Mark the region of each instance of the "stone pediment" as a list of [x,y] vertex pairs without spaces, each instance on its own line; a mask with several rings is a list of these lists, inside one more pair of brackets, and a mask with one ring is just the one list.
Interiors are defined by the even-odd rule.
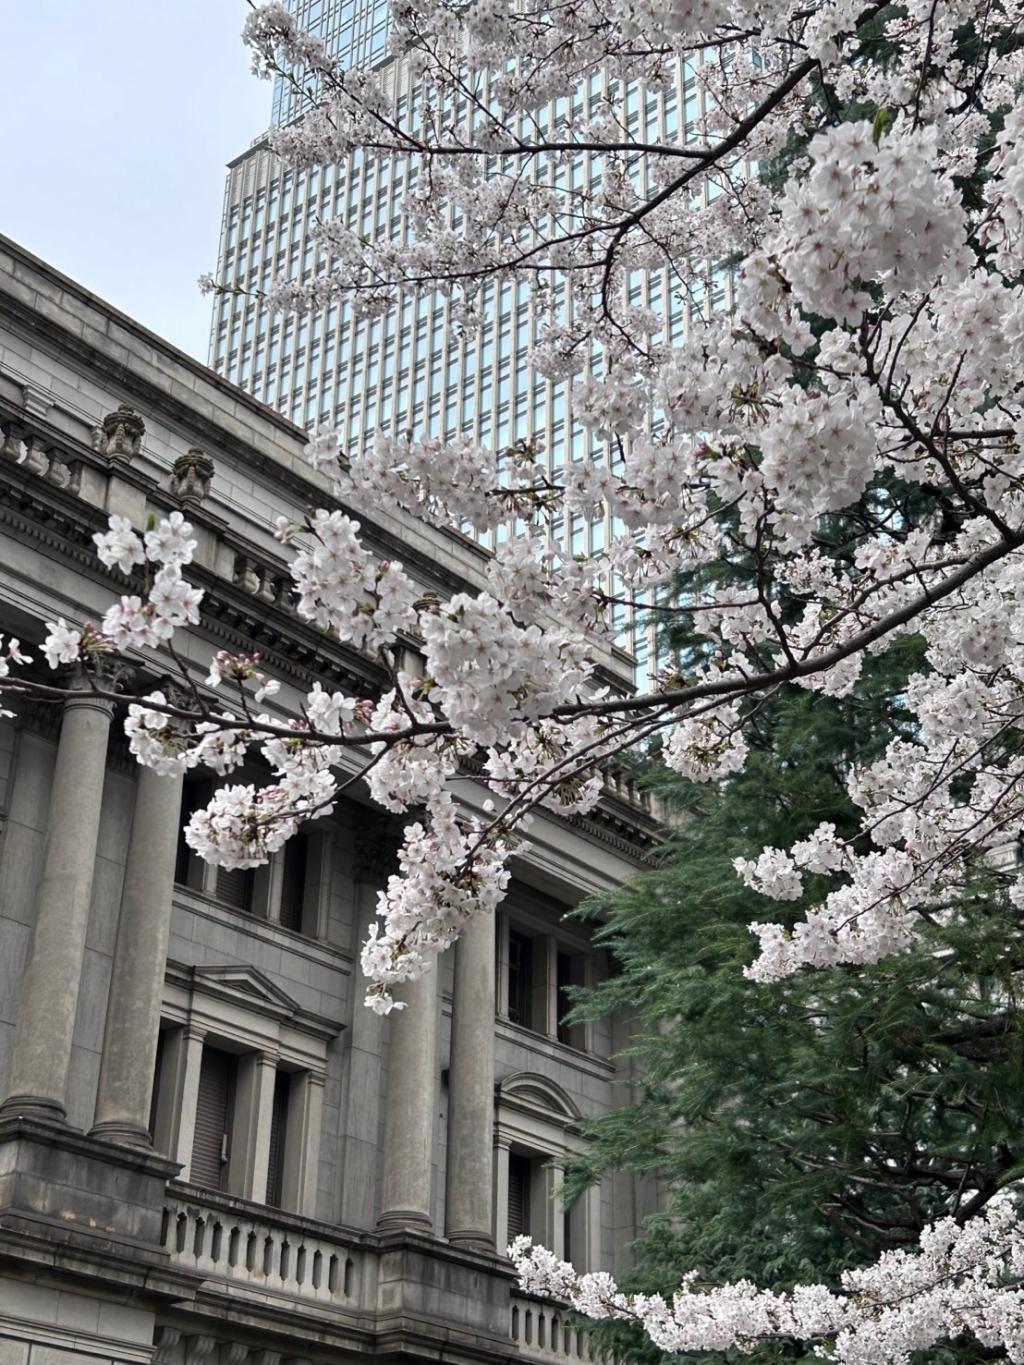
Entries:
[[555,1082],[537,1073],[518,1072],[506,1077],[498,1084],[498,1102],[507,1104],[511,1103],[516,1107],[523,1108],[565,1124],[575,1123],[581,1116],[580,1110],[565,1090]]
[[257,968],[244,965],[203,965],[193,967],[191,972],[196,987],[211,986],[235,994],[241,994],[259,1003],[265,1010],[278,1011],[289,1017],[301,1012],[298,1003]]
[[326,1040],[336,1037],[345,1028],[341,1022],[304,1008],[292,997],[258,968],[244,964],[202,965],[190,966],[168,960],[167,980],[184,987],[190,994],[211,996],[240,1004],[264,1017],[275,1019]]

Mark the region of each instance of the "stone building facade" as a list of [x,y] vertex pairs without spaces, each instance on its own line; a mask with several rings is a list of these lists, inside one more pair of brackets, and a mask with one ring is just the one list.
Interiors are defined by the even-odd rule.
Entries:
[[[179,837],[183,816],[209,792],[210,780],[158,778],[129,761],[117,716],[85,688],[65,702],[15,698],[16,718],[0,724],[0,1365],[269,1365],[362,1358],[553,1362],[586,1358],[586,1341],[553,1304],[521,1298],[499,1247],[523,1229],[587,1268],[622,1269],[648,1194],[625,1177],[607,1181],[566,1212],[553,1197],[560,1159],[581,1147],[580,1121],[621,1102],[629,1078],[615,1058],[629,1024],[566,1026],[566,989],[608,969],[568,909],[641,866],[658,827],[629,783],[612,778],[593,819],[537,819],[498,917],[477,922],[435,972],[410,989],[410,1008],[383,1020],[364,1008],[357,954],[397,844],[396,826],[354,792],[331,817],[309,824],[267,868],[230,875],[197,861]],[[314,679],[368,696],[381,684],[372,661],[330,640],[296,616],[273,520],[332,500],[302,457],[302,430],[0,237],[0,632],[38,644],[46,621],[98,619],[123,587],[94,557],[91,537],[114,511],[143,526],[147,514],[184,510],[200,544],[188,574],[205,592],[203,621],[181,644],[198,677],[215,649],[257,649],[283,689],[275,701],[286,716]],[[400,557],[426,591],[442,595],[477,585],[486,552],[468,539],[358,508],[368,543],[382,556]],[[143,652],[109,671],[125,696],[153,689],[169,660]],[[601,661],[611,683],[622,684],[624,659]]]

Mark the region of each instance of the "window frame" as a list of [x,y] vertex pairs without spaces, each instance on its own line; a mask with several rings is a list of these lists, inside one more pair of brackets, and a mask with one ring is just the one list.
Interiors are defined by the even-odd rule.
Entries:
[[160,1061],[156,1076],[153,1113],[153,1146],[183,1166],[179,1179],[189,1183],[203,1049],[210,1046],[238,1056],[237,1082],[230,1122],[232,1135],[224,1193],[265,1205],[267,1201],[271,1130],[278,1071],[290,1073],[281,1182],[281,1209],[311,1217],[316,1216],[317,1180],[329,1046],[344,1028],[340,1022],[304,1009],[257,968],[235,965],[190,967],[169,960],[162,1011]]

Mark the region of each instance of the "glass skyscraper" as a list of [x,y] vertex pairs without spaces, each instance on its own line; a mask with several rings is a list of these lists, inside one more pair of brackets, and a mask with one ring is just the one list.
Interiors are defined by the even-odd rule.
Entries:
[[[384,317],[365,320],[337,302],[317,314],[297,317],[271,313],[259,296],[275,278],[308,278],[321,264],[308,232],[317,220],[339,215],[362,236],[394,239],[402,234],[401,195],[410,184],[408,158],[397,180],[389,163],[355,151],[338,164],[293,175],[270,152],[263,136],[229,166],[217,276],[221,284],[246,290],[215,297],[209,362],[218,371],[302,426],[337,425],[354,454],[382,428],[394,434],[465,435],[500,450],[525,437],[540,438],[550,467],[587,455],[608,456],[572,419],[567,385],[533,373],[527,359],[542,316],[535,291],[528,282],[492,284],[483,291],[478,328],[466,331],[454,323],[442,296],[401,297]],[[389,80],[401,114],[414,109],[416,93],[403,63],[387,56],[387,0],[290,0],[297,15],[346,64],[379,64]],[[571,110],[563,99],[546,110],[549,122],[589,114],[591,102],[611,94],[623,104],[629,132],[644,141],[678,141],[692,135],[702,95],[688,65],[681,62],[674,87],[654,96],[595,75],[577,94]],[[705,297],[679,297],[677,282],[665,271],[637,272],[629,284],[630,299],[666,317],[667,341],[681,341],[693,311],[719,305],[727,282],[719,278]],[[599,553],[617,527],[578,519],[552,527],[552,541],[572,553]],[[572,164],[546,168],[557,187],[592,187],[597,168],[582,152]],[[275,123],[300,115],[302,96],[290,82],[278,77],[272,98]],[[637,639],[634,648],[643,657],[647,642]]]

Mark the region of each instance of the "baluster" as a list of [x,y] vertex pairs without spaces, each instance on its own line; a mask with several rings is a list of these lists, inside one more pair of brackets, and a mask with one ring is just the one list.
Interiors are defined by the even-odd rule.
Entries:
[[247,1220],[243,1225],[242,1232],[245,1247],[244,1266],[250,1277],[255,1277],[258,1273],[258,1241],[256,1231]]
[[228,1268],[234,1270],[238,1268],[244,1256],[244,1249],[241,1244],[241,1236],[237,1221],[231,1228],[228,1240]]

